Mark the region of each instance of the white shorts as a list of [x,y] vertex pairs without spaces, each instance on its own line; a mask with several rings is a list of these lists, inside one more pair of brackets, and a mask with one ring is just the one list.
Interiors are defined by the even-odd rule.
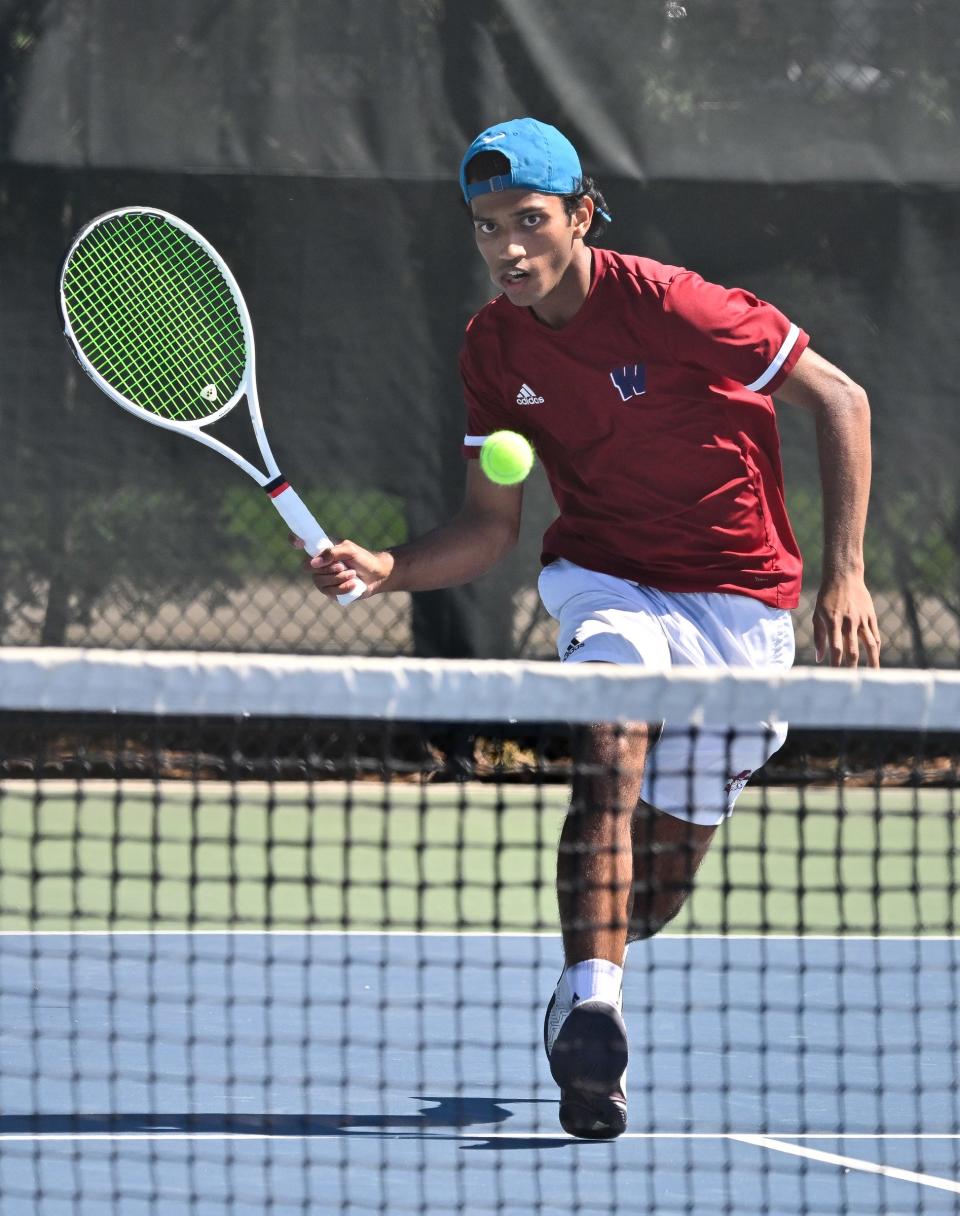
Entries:
[[[742,668],[790,668],[796,647],[790,612],[772,608],[750,597],[723,593],[669,593],[582,568],[562,558],[542,569],[538,588],[545,608],[559,624],[558,653],[564,663],[599,662],[640,665],[661,670],[675,666]],[[701,729],[694,738],[686,728],[671,729],[668,722],[647,763],[641,797],[652,806],[677,818],[703,825],[716,825],[728,817],[745,782],[785,742],[786,727],[753,722],[740,724],[736,732]]]

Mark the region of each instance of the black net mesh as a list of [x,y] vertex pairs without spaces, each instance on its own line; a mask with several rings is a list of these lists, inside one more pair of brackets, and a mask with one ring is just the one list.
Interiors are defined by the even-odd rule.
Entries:
[[[957,791],[956,685],[950,681],[707,682],[701,687],[577,678],[504,670],[198,666],[186,659],[156,669],[99,658],[15,668],[5,661],[0,732],[0,1198],[9,1211],[384,1212],[594,1212],[642,1205],[658,1212],[830,1213],[950,1211],[957,1193]],[[629,1055],[627,1132],[613,1142],[592,1144],[562,1131],[552,1070],[563,1040],[544,1056],[543,1017],[563,962],[554,884],[560,841],[561,895],[581,910],[567,930],[623,930],[618,914],[593,922],[585,911],[614,891],[615,849],[590,846],[589,819],[632,819],[630,945],[621,1000]],[[722,756],[768,734],[749,715],[791,713],[800,724],[774,759],[749,781],[695,874],[693,830],[676,818],[600,800],[627,768],[600,764],[586,741],[600,728],[575,724],[599,704],[677,725],[688,746],[648,761],[656,792],[710,801],[696,757],[712,735]],[[489,721],[490,705],[509,694],[510,713]]]

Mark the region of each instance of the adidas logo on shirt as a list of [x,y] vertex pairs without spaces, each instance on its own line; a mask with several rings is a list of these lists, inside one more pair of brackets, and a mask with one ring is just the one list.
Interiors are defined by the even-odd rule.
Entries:
[[522,405],[544,404],[545,397],[538,395],[528,384],[524,383],[521,388],[516,397],[517,404]]

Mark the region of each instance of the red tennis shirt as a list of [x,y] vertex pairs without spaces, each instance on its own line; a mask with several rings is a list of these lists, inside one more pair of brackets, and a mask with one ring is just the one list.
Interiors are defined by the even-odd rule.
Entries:
[[544,536],[542,562],[564,557],[583,567],[668,591],[741,593],[776,607],[793,608],[798,602],[802,562],[785,507],[779,439],[771,397],[808,344],[809,337],[774,307],[744,290],[720,287],[687,270],[607,250],[593,249],[592,283],[584,304],[568,325],[554,331],[500,295],[470,320],[459,362],[468,412],[464,456],[475,458],[485,437],[497,429],[515,430],[530,439],[545,470],[560,513]]

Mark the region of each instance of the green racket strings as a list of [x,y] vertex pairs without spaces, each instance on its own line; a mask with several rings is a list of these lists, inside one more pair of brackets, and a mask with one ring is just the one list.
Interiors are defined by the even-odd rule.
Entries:
[[243,378],[247,360],[242,321],[236,301],[218,266],[200,244],[161,216],[148,213],[126,213],[103,221],[84,236],[72,253],[62,281],[66,308],[77,345],[95,370],[112,389],[140,408],[174,421],[196,421],[212,416],[234,396]]

